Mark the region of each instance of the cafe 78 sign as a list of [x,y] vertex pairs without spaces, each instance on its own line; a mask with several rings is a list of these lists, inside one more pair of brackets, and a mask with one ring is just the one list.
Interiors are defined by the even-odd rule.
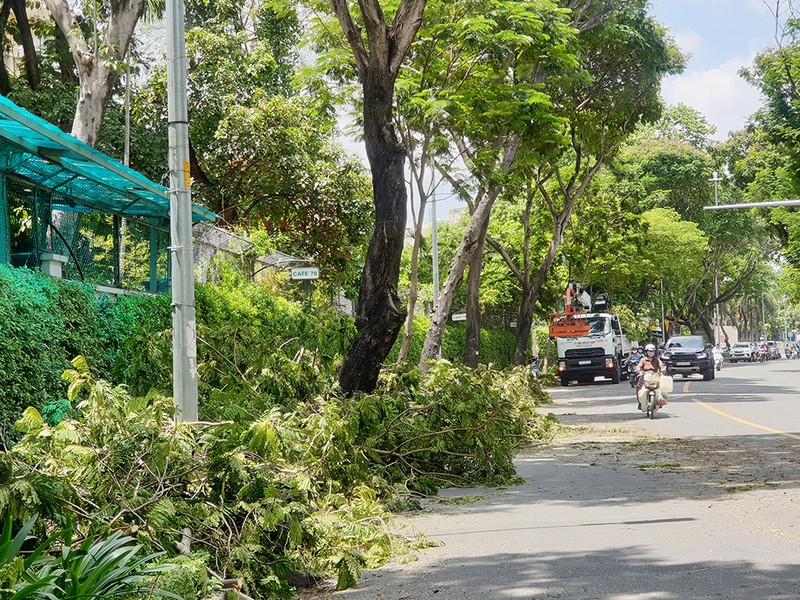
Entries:
[[319,279],[319,267],[295,267],[291,269],[291,279],[296,280],[300,280]]

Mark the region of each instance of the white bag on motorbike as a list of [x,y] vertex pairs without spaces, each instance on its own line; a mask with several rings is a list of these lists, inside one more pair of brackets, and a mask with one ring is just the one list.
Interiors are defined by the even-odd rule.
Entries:
[[641,406],[646,406],[647,402],[647,398],[648,390],[644,387],[642,387],[638,392],[638,398]]
[[669,375],[662,375],[660,379],[660,387],[662,394],[671,394],[673,391],[673,386],[674,384],[673,377]]

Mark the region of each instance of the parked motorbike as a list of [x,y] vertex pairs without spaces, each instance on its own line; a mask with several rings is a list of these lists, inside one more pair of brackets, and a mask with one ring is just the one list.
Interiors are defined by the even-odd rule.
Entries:
[[664,394],[671,392],[672,388],[672,377],[651,372],[647,372],[644,376],[643,381],[643,385],[639,392],[640,407],[643,406],[646,418],[653,419],[657,410],[666,404],[666,400]]
[[724,359],[722,351],[718,348],[714,348],[712,353],[715,367],[716,372],[717,371],[721,370],[723,365]]

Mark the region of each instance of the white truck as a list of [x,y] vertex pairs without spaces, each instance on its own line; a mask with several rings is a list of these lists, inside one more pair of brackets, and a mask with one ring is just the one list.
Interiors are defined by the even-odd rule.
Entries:
[[550,336],[556,340],[558,361],[557,368],[562,386],[567,386],[571,380],[584,383],[592,382],[598,376],[610,378],[614,384],[628,377],[625,362],[631,350],[631,343],[621,329],[618,317],[612,313],[606,311],[610,309],[610,303],[607,296],[603,295],[592,302],[586,300],[587,296],[584,292],[582,296],[576,293],[575,298],[586,310],[582,312],[572,308],[571,295],[568,294],[567,312],[550,315]]

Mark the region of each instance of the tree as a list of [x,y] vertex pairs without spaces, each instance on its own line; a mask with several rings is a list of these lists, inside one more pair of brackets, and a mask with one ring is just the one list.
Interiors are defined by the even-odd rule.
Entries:
[[[595,176],[639,124],[655,120],[661,112],[659,93],[661,79],[666,75],[681,69],[683,65],[682,57],[669,43],[662,28],[647,16],[643,5],[627,4],[608,14],[600,25],[581,32],[576,41],[577,53],[583,70],[580,76],[555,78],[552,82],[552,95],[566,123],[564,134],[569,141],[568,150],[556,158],[533,164],[527,171],[532,190],[540,196],[551,225],[549,246],[536,267],[529,262],[522,268],[508,263],[524,290],[517,317],[517,341],[515,361],[522,365],[526,359],[532,319],[536,303],[552,266],[573,211]],[[529,234],[531,210],[525,210],[526,228]]]
[[632,136],[632,141],[641,141],[650,139],[663,140],[685,143],[699,150],[708,150],[712,143],[711,136],[716,132],[716,128],[708,123],[707,119],[697,110],[680,103],[675,106],[670,106],[665,109],[661,117],[655,122],[643,126]]
[[[477,291],[483,259],[483,248],[492,208],[515,167],[518,151],[527,142],[530,154],[555,152],[565,141],[561,133],[561,120],[553,115],[552,103],[544,83],[552,73],[574,70],[576,62],[567,46],[574,35],[568,21],[569,12],[550,1],[497,3],[478,10],[478,14],[467,13],[453,39],[443,38],[446,46],[439,52],[446,57],[458,56],[444,72],[449,80],[451,93],[442,101],[448,113],[448,129],[459,156],[467,163],[473,185],[451,181],[467,200],[470,188],[474,199],[470,204],[471,217],[458,250],[451,264],[426,336],[420,366],[426,370],[428,360],[437,356],[452,303],[462,283],[466,266],[470,265],[467,307],[468,340],[464,363],[477,365],[480,316]],[[447,50],[450,42],[457,49],[468,47],[469,52]],[[590,10],[590,21],[596,15]]]
[[[44,0],[69,45],[79,77],[79,88],[76,108],[71,132],[73,136],[93,147],[97,145],[107,106],[119,78],[119,67],[123,63],[137,24],[147,8],[146,0],[116,0],[105,6],[94,5],[100,9],[89,15],[75,13],[67,0]],[[89,23],[94,27],[88,38],[83,26]]]
[[226,216],[230,225],[265,229],[270,235],[273,245],[284,251],[313,259],[327,279],[346,285],[356,278],[352,265],[361,263],[353,258],[364,255],[371,217],[368,179],[361,164],[354,158],[345,156],[319,118],[314,118],[303,99],[263,94],[254,98],[244,106],[230,106],[225,117],[217,125],[214,139],[200,150],[200,165],[214,185],[200,184],[202,189],[219,202],[220,212]]
[[354,55],[358,78],[362,85],[364,141],[372,174],[373,198],[375,209],[375,225],[365,261],[356,313],[357,336],[340,368],[339,381],[344,392],[350,394],[358,390],[370,392],[375,388],[381,367],[395,340],[406,317],[397,290],[405,227],[407,198],[404,175],[405,151],[399,143],[393,127],[394,86],[407,52],[421,24],[426,0],[401,0],[390,25],[378,0],[362,0],[359,4],[366,40],[362,35],[345,0],[331,0],[332,7]]

